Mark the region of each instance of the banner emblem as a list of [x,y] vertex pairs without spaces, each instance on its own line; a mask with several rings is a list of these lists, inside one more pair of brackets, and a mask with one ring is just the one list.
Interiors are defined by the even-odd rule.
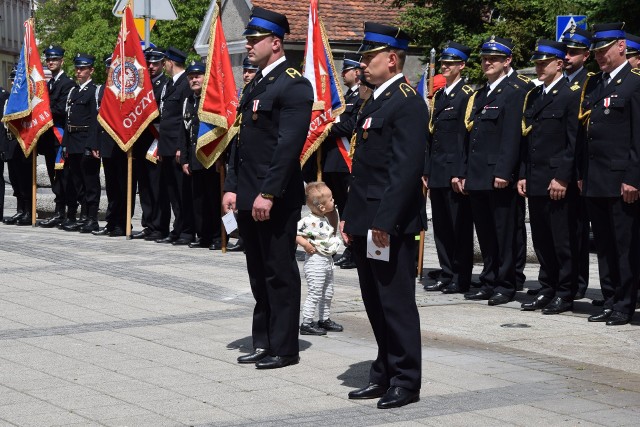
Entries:
[[[121,62],[121,58],[117,57],[109,70],[108,81],[108,87],[117,96],[119,96],[122,90],[126,99],[136,98],[143,88],[143,80],[141,77],[141,73],[143,72],[143,68],[134,57],[126,57],[123,65]],[[122,84],[124,81],[124,91],[122,88]],[[124,77],[122,74],[124,67]]]

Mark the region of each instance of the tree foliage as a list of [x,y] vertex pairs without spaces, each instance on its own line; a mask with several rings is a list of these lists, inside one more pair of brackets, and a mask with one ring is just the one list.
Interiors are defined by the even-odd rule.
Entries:
[[555,16],[560,15],[587,15],[589,25],[598,22],[626,22],[625,30],[633,34],[640,34],[640,2],[635,0],[439,0],[377,0],[388,4],[393,7],[402,7],[401,23],[414,36],[417,45],[424,47],[424,53],[427,58],[429,51],[433,46],[439,53],[448,40],[453,40],[471,47],[474,51],[467,65],[466,72],[471,81],[477,82],[482,81],[482,73],[479,64],[478,48],[484,39],[492,35],[512,38],[515,44],[514,55],[514,64],[516,68],[528,67],[532,65],[529,60],[537,38],[555,38]]
[[[94,79],[100,82],[105,80],[105,68],[102,59],[113,52],[120,26],[120,19],[112,15],[112,11],[115,1],[95,0],[50,0],[40,4],[36,14],[36,33],[42,50],[51,44],[61,45],[66,51],[65,70],[73,76],[73,56],[79,52],[92,54],[97,58],[95,68]],[[151,32],[151,41],[159,47],[174,46],[190,54],[192,58],[198,57],[193,48],[193,43],[207,9],[208,2],[200,0],[172,0],[179,18],[174,21],[158,21]]]

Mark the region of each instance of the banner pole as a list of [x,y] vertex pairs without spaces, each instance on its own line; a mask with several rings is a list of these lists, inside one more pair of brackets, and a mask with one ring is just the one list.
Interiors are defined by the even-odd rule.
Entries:
[[[223,254],[227,252],[227,244],[228,238],[224,224],[221,224],[221,236],[222,246],[221,250]],[[225,168],[224,161],[220,169],[220,191],[221,199],[224,194]],[[221,217],[225,215],[224,207],[221,202],[220,207],[221,213]],[[222,222],[222,219],[219,220]],[[215,163],[214,166],[215,168]]]
[[132,205],[131,207],[132,199],[132,147],[127,152],[127,197],[126,201],[127,205],[126,218],[126,239],[131,241],[131,223]]
[[322,181],[322,153],[322,145],[321,145],[317,148],[316,152],[316,156],[317,176],[317,181]]
[[[430,109],[429,109],[431,115],[433,111],[433,95],[435,71],[435,55],[436,51],[433,47],[430,52],[429,73],[428,88]],[[424,252],[425,236],[425,232],[424,229],[420,231],[418,254],[417,277],[420,282],[423,277]],[[428,189],[423,187],[423,195],[425,198],[425,205],[428,194]]]
[[36,199],[37,195],[37,146],[35,146],[31,153],[32,157],[32,204],[31,208],[32,216],[32,227],[36,227],[36,223],[37,209],[36,211],[37,201]]

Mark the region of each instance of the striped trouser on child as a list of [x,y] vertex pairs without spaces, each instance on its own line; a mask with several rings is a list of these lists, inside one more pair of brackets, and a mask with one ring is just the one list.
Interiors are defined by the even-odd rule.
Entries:
[[333,295],[333,280],[334,276],[333,271],[334,267],[333,262],[333,257],[316,253],[311,255],[306,254],[303,268],[308,288],[307,296],[303,308],[303,323],[306,324],[313,322],[316,307],[318,307],[318,316],[319,320],[325,320],[329,319],[330,311],[330,307]]

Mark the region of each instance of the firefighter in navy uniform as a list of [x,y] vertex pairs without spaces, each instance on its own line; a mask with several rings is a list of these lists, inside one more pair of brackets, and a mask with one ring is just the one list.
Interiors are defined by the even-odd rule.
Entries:
[[471,49],[458,43],[449,42],[443,51],[440,58],[442,74],[448,83],[434,94],[435,101],[430,120],[428,146],[425,158],[424,182],[429,189],[430,195],[435,244],[439,261],[442,271],[436,283],[425,285],[424,289],[428,291],[441,291],[445,293],[454,293],[467,292],[470,286],[473,263],[473,226],[469,198],[454,191],[451,186],[451,179],[457,176],[462,156],[465,129],[464,120],[467,103],[473,92],[472,88],[464,84],[461,74],[471,53]]
[[512,58],[513,44],[507,39],[492,36],[484,41],[480,52],[483,71],[488,80],[487,85],[472,96],[467,106],[465,119],[467,130],[463,160],[456,187],[457,192],[469,193],[475,227],[483,259],[483,270],[480,276],[481,289],[464,295],[467,300],[488,300],[489,305],[506,304],[514,298],[516,291],[516,258],[518,254],[516,247],[517,197],[515,186],[519,169],[522,109],[525,93],[518,84],[507,76]]
[[598,254],[600,285],[605,300],[602,313],[589,317],[589,322],[604,322],[608,325],[622,325],[631,322],[636,305],[640,265],[638,261],[640,254],[640,203],[637,198],[640,184],[640,70],[632,68],[626,58],[624,23],[594,24],[591,49],[601,72],[587,80],[583,91],[580,115],[581,125],[578,142],[578,161],[579,185],[586,200]]
[[[93,150],[93,153],[102,159],[105,178],[105,187],[108,203],[107,209],[105,217],[106,225],[100,229],[92,231],[92,235],[114,237],[126,235],[126,224],[127,176],[127,154],[118,146],[116,142],[106,130],[98,123],[98,138],[99,142],[97,150]],[[108,82],[103,85],[100,85],[96,93],[98,112],[106,89]],[[107,72],[111,65],[111,55],[107,55],[104,60]]]
[[299,344],[298,340],[301,287],[300,276],[296,259],[296,228],[305,199],[303,179],[299,159],[308,132],[313,102],[312,86],[299,72],[287,64],[283,44],[285,33],[290,33],[286,15],[255,7],[244,33],[249,60],[260,68],[251,83],[245,87],[238,110],[241,115],[239,134],[232,145],[228,173],[224,187],[223,205],[226,212],[238,210],[238,229],[244,243],[249,277],[256,304],[254,309],[252,331],[254,352],[238,357],[238,363],[255,363],[258,369],[282,368],[299,362]]
[[220,242],[221,232],[221,219],[220,212],[221,202],[220,175],[217,169],[222,166],[222,160],[218,161],[208,169],[204,167],[196,155],[198,136],[199,123],[198,111],[206,67],[203,62],[192,62],[186,72],[192,93],[184,102],[183,111],[185,135],[180,151],[180,162],[185,176],[185,186],[191,187],[184,189],[185,194],[191,194],[192,205],[190,211],[192,212],[195,229],[198,238],[188,246],[192,248],[203,248],[218,249],[222,246]]
[[[183,185],[184,177],[178,156],[184,134],[183,113],[182,109],[185,100],[191,93],[185,72],[186,54],[174,47],[169,47],[165,52],[165,58],[164,69],[170,77],[162,91],[160,102],[160,121],[158,153],[161,159],[160,163],[161,175],[161,191],[164,187],[169,199],[169,203],[174,215],[173,228],[167,237],[156,239],[156,243],[171,243],[175,245],[187,245],[193,241],[194,236],[193,223],[189,212],[183,212],[183,206],[189,207],[192,200],[183,200]],[[164,222],[160,227],[167,230],[171,214],[167,211],[161,214]],[[166,205],[161,205],[161,208],[166,209]]]
[[[424,101],[407,83],[402,71],[409,43],[409,36],[399,28],[365,21],[363,42],[361,47],[363,75],[376,88],[358,116],[349,193],[343,217],[342,236],[350,245],[357,268],[364,305],[378,345],[378,354],[369,371],[368,385],[349,393],[349,399],[364,399],[381,398],[376,405],[382,409],[398,407],[418,401],[421,385],[421,347],[420,324],[415,298],[415,267],[416,251],[415,236],[426,224],[425,203],[421,184],[428,128],[428,110]],[[372,246],[389,249],[389,261],[368,258],[368,233],[372,236]]]
[[[133,147],[133,162],[139,197],[142,212],[141,219],[142,230],[138,232],[132,232],[131,239],[143,239],[151,241],[164,238],[169,234],[169,225],[170,207],[165,188],[161,183],[161,172],[159,163],[155,163],[147,159],[147,152],[156,137],[152,131],[150,126],[159,127],[160,117],[157,117],[143,133]],[[155,102],[159,104],[161,99],[163,89],[169,79],[163,72],[165,59],[164,50],[157,47],[151,46],[144,51],[153,87]]]
[[[63,140],[63,145],[66,155],[64,168],[65,192],[67,207],[67,218],[61,227],[66,231],[77,231],[88,233],[99,229],[98,220],[98,213],[101,189],[99,176],[100,164],[100,159],[95,152],[98,148],[96,86],[91,78],[94,68],[95,57],[85,53],[77,53],[74,60],[77,84],[69,93],[67,104],[67,115],[66,128]],[[86,220],[76,220],[79,195],[84,190],[83,203],[86,207]]]
[[[46,66],[53,73],[47,84],[50,102],[50,107],[53,118],[54,126],[65,132],[67,115],[66,110],[68,94],[75,85],[74,81],[64,72],[63,67],[65,50],[58,46],[50,45],[44,52]],[[44,155],[52,190],[55,196],[55,212],[53,216],[38,223],[39,227],[50,228],[61,225],[65,218],[65,212],[66,200],[64,190],[64,171],[55,169],[56,158],[61,148],[61,143],[52,128],[44,133],[38,143],[38,153]]]
[[[594,74],[586,70],[585,63],[590,55],[590,48],[592,34],[589,31],[578,28],[572,28],[564,33],[561,40],[567,47],[567,51],[564,63],[564,76],[572,86],[581,90],[587,78]],[[590,228],[587,210],[586,202],[583,197],[579,197],[577,201],[578,205],[576,226],[578,237],[578,245],[577,249],[578,259],[578,273],[576,294],[573,299],[578,300],[584,298],[589,282],[589,259],[590,237]],[[569,184],[577,188],[577,184],[573,183]],[[527,293],[534,294],[532,290]],[[539,278],[544,280],[544,275]]]
[[626,33],[626,45],[627,43],[626,52],[626,56],[628,61],[633,68],[640,68],[640,37],[635,35],[630,34]]
[[[346,204],[350,172],[349,167],[343,155],[349,155],[350,148],[345,146],[344,150],[339,149],[339,144],[350,141],[353,134],[353,125],[351,121],[357,114],[363,102],[359,95],[360,77],[360,64],[361,54],[346,52],[343,59],[342,78],[348,89],[344,96],[345,100],[345,110],[337,119],[323,145],[323,180],[331,190],[338,210],[343,211]],[[340,258],[334,263],[342,269],[350,269],[356,267],[348,247],[347,247]]]
[[563,62],[568,48],[560,42],[540,39],[532,57],[538,78],[543,83],[528,93],[524,106],[523,131],[525,138],[521,160],[518,188],[519,195],[528,198],[532,239],[544,278],[540,281],[541,289],[535,301],[521,304],[522,310],[529,311],[541,309],[544,314],[558,314],[572,309],[577,286],[578,260],[575,256],[578,246],[578,235],[576,226],[579,197],[575,181],[575,153],[581,87],[568,82],[563,74]]

